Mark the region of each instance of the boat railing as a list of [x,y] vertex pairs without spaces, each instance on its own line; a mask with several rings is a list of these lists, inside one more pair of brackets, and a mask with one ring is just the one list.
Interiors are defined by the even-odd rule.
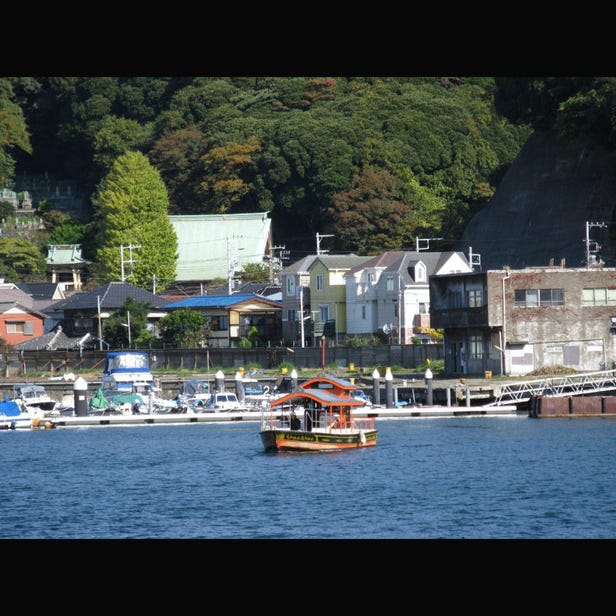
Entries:
[[[357,430],[374,430],[374,418],[346,418],[348,419],[333,417],[327,413],[322,413],[319,417],[312,420],[310,430],[315,431],[330,432],[334,430],[341,433],[351,433]],[[291,429],[291,415],[292,411],[287,409],[274,412],[263,409],[261,415],[261,430],[284,429]],[[300,422],[300,426],[299,430],[307,430],[306,421],[306,417],[302,408],[301,412],[296,410],[296,415]]]

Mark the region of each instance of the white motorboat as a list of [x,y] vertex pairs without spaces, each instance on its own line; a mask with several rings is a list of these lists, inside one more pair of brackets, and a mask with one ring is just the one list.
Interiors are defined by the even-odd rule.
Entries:
[[101,389],[106,398],[110,398],[118,395],[131,396],[140,396],[143,403],[139,405],[139,412],[146,413],[165,413],[174,412],[177,408],[177,403],[173,400],[166,399],[158,395],[161,389],[156,386],[150,368],[149,354],[146,352],[132,351],[107,352],[106,362],[101,381]]
[[19,405],[14,401],[9,400],[5,393],[4,401],[0,403],[0,430],[30,429],[32,426],[32,416],[21,412]]
[[60,403],[49,395],[43,385],[22,383],[13,386],[13,401],[18,405],[21,412],[27,414],[33,418],[40,418],[55,417],[60,415]]

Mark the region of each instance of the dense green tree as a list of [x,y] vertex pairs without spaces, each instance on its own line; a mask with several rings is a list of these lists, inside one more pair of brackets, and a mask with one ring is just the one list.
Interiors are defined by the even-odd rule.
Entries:
[[9,80],[0,77],[0,188],[4,188],[13,179],[15,171],[15,162],[14,153],[17,149],[28,153],[32,152],[29,136],[21,107],[15,101],[12,85]]
[[93,137],[93,161],[100,166],[101,174],[106,174],[117,157],[131,150],[139,150],[147,136],[147,130],[136,121],[129,119],[113,116],[107,116],[102,121],[100,127]]
[[265,263],[248,263],[244,265],[242,270],[235,273],[243,282],[266,282],[269,278],[269,265]]
[[149,158],[158,170],[168,189],[170,204],[170,211],[175,214],[183,213],[185,214],[202,213],[206,211],[200,188],[203,181],[204,169],[202,159],[208,148],[208,142],[201,130],[193,124],[184,128],[165,131],[154,144],[149,153]]
[[581,138],[599,143],[610,149],[616,148],[616,115],[614,111],[616,104],[616,79],[612,77],[533,77],[531,78],[500,78],[496,79],[495,103],[498,110],[503,116],[516,123],[525,122],[540,130],[555,129],[569,139],[577,139]]
[[199,311],[188,309],[178,309],[171,312],[159,321],[159,331],[164,341],[170,343],[187,348],[195,348],[206,342],[209,334],[210,319]]
[[0,221],[3,221],[15,216],[15,207],[10,201],[0,200]]
[[[168,199],[167,192],[158,172],[142,153],[128,152],[115,161],[110,171],[101,183],[95,198],[95,205],[100,226],[98,241],[97,261],[104,267],[106,280],[121,280],[122,256],[125,264],[124,274],[128,281],[138,286],[149,287],[155,278],[157,287],[164,288],[174,280],[177,255],[177,237],[168,216]],[[129,251],[120,247],[139,246],[132,251],[132,265],[127,262],[131,259]]]
[[[32,136],[32,157],[18,148],[14,155],[19,166],[31,172],[51,171],[60,177],[80,180],[87,191],[93,191],[118,157],[131,150],[145,153],[167,186],[170,210],[173,214],[262,211],[272,211],[273,231],[290,249],[313,250],[315,232],[324,232],[335,198],[356,186],[352,183],[367,170],[388,172],[394,179],[396,199],[412,211],[411,222],[404,232],[432,232],[455,239],[472,215],[487,202],[533,127],[556,127],[568,136],[577,137],[579,133],[603,136],[610,142],[613,80],[592,78],[498,79],[486,77],[332,77],[326,76],[284,77],[54,77],[10,78],[14,102],[22,109]],[[344,249],[348,240],[337,237],[332,241],[334,251]],[[370,238],[356,238],[361,246],[371,242]],[[95,242],[83,247],[95,253]]]
[[41,251],[38,247],[28,240],[16,237],[4,237],[0,243],[0,276],[9,282],[39,282],[45,280],[46,262],[45,258]]
[[253,136],[244,143],[229,142],[222,146],[210,149],[201,159],[205,167],[206,175],[201,187],[204,191],[206,200],[212,213],[224,213],[230,210],[234,204],[246,197],[251,189],[248,176],[250,176],[253,168],[253,155],[262,148],[257,138]]
[[147,328],[147,315],[150,309],[148,304],[140,302],[129,296],[122,306],[113,314],[104,320],[103,333],[103,339],[113,347],[129,347],[129,337],[131,348]]
[[346,250],[364,254],[376,254],[384,250],[400,249],[404,241],[409,237],[413,224],[413,212],[411,207],[402,201],[396,180],[391,174],[383,170],[365,169],[362,173],[354,178],[352,187],[335,195],[329,213],[331,222],[327,230],[335,233],[340,245]]

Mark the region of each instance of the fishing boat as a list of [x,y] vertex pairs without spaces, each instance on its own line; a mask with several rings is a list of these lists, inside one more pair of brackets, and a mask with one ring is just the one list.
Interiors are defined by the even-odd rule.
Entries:
[[294,391],[286,394],[270,402],[269,410],[262,412],[260,436],[266,452],[279,451],[329,451],[376,446],[377,440],[377,430],[374,425],[374,418],[366,418],[358,419],[353,416],[353,409],[364,406],[363,401],[351,395],[358,387],[349,381],[333,377],[324,376],[308,380]]

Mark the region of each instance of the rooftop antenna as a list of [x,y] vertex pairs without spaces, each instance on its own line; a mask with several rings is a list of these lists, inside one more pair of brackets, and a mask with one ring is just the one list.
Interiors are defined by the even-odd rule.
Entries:
[[601,248],[601,245],[596,242],[591,242],[589,237],[590,233],[590,227],[601,227],[605,228],[607,225],[604,223],[594,222],[590,222],[586,221],[586,236],[585,240],[586,248],[586,267],[589,268],[593,265],[597,265],[596,255]]
[[469,246],[469,253],[468,260],[472,270],[473,268],[474,270],[474,266],[479,266],[477,267],[481,268],[481,258],[480,254],[472,252],[472,247]]
[[317,231],[316,236],[316,252],[317,256],[329,252],[328,250],[321,250],[320,247],[320,241],[322,238],[329,237],[334,237],[334,235],[330,234],[319,234]]
[[133,263],[137,260],[133,258],[133,249],[137,249],[141,248],[141,245],[133,245],[131,244],[126,247],[122,244],[120,248],[121,250],[121,281],[125,282],[127,277],[125,274],[125,268],[124,249],[128,247],[129,253],[129,258],[125,261],[130,264],[130,272],[129,276],[132,276],[133,272]]
[[[429,250],[429,242],[432,241],[437,241],[445,239],[443,238],[422,238],[416,237],[416,252],[420,252],[422,250]],[[424,242],[426,243],[423,246],[419,243]]]

